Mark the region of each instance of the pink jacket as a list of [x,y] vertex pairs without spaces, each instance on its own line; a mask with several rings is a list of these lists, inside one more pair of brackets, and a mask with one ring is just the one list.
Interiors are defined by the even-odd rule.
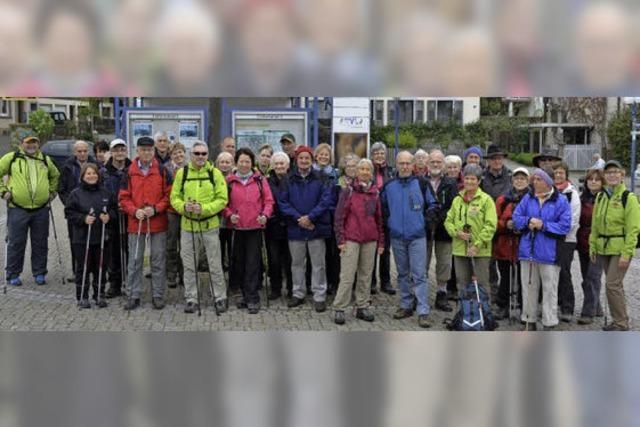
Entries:
[[[274,201],[269,184],[265,178],[259,173],[255,172],[245,183],[234,173],[230,174],[226,177],[229,193],[229,201],[227,207],[222,211],[222,215],[227,219],[226,224],[228,228],[247,230],[265,228],[265,226],[258,223],[257,218],[261,214],[269,218],[273,212]],[[237,224],[233,224],[230,219],[232,214],[238,214],[239,220]]]

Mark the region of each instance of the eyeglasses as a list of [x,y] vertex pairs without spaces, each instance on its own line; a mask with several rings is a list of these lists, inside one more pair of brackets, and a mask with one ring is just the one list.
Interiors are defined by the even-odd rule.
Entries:
[[192,155],[197,156],[206,156],[209,154],[206,152],[192,152]]

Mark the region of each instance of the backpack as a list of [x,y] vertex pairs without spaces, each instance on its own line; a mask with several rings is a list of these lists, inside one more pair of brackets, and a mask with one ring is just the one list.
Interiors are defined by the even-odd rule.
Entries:
[[40,161],[44,163],[48,170],[49,163],[48,162],[48,157],[47,155],[43,153],[43,159],[41,159],[28,155],[22,153],[17,150],[13,153],[13,157],[10,162],[8,168],[8,176],[11,176],[11,171],[13,163],[19,158],[25,159],[30,158],[34,160]]
[[[476,284],[472,282],[466,285],[464,289],[460,291],[458,303],[458,311],[452,320],[445,320],[445,324],[449,330],[462,331],[492,331],[499,327],[498,323],[495,320],[491,310],[487,293],[482,285],[477,284],[478,293],[480,298],[480,305],[478,302],[478,296],[476,293]],[[483,326],[481,318],[484,322],[484,328]],[[482,310],[482,319],[480,313]]]
[[[183,174],[180,189],[181,193],[184,194],[184,188],[185,184],[188,179],[189,164],[188,166],[188,164],[183,167]],[[214,188],[215,190],[215,183],[213,171],[214,170],[210,169],[206,172],[208,172],[208,178],[193,178],[189,180],[198,181],[208,179]]]
[[[626,206],[627,202],[630,192],[629,190],[625,190],[622,194],[621,199],[623,207],[623,209],[626,209]],[[636,248],[640,248],[640,235],[638,235],[637,243],[636,244]],[[599,201],[599,198],[602,197],[602,192],[596,197],[596,202]],[[621,235],[619,236],[608,236],[611,237],[625,237],[625,235]]]

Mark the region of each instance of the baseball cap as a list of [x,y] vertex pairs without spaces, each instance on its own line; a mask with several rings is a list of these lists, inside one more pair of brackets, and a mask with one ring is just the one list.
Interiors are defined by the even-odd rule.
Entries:
[[125,141],[122,139],[118,138],[111,141],[109,146],[111,150],[112,149],[118,146],[123,146],[127,147],[127,145]]
[[611,167],[615,167],[619,169],[623,169],[622,165],[618,161],[614,160],[610,160],[605,163],[604,170],[605,170]]
[[519,167],[515,169],[512,174],[514,176],[519,173],[521,173],[527,176],[528,178],[530,175],[530,174],[527,168],[521,167]]
[[144,137],[140,137],[137,141],[137,146],[140,147],[140,146],[153,147],[155,144],[155,142],[153,138],[146,136],[142,136]]
[[287,142],[295,143],[296,142],[295,137],[294,135],[290,133],[287,133],[283,135],[280,140],[280,143]]

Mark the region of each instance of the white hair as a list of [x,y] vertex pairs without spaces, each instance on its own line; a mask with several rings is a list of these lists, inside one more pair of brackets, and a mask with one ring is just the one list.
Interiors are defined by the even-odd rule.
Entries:
[[282,152],[275,152],[272,156],[270,160],[271,169],[275,167],[275,162],[278,160],[284,160],[288,168],[290,165],[290,159],[288,155],[286,153]]
[[415,152],[414,156],[416,157],[420,156],[424,156],[424,157],[428,156],[428,153],[426,151],[422,149],[419,149]]
[[159,138],[163,137],[168,139],[168,135],[166,131],[157,131],[154,135],[154,139],[156,142]]
[[371,171],[375,171],[374,166],[372,161],[368,159],[364,158],[358,161],[357,165],[358,169],[361,165],[367,165],[370,169]]
[[454,155],[447,155],[444,161],[446,166],[447,165],[452,164],[456,164],[460,166],[462,165],[462,160],[460,156]]

